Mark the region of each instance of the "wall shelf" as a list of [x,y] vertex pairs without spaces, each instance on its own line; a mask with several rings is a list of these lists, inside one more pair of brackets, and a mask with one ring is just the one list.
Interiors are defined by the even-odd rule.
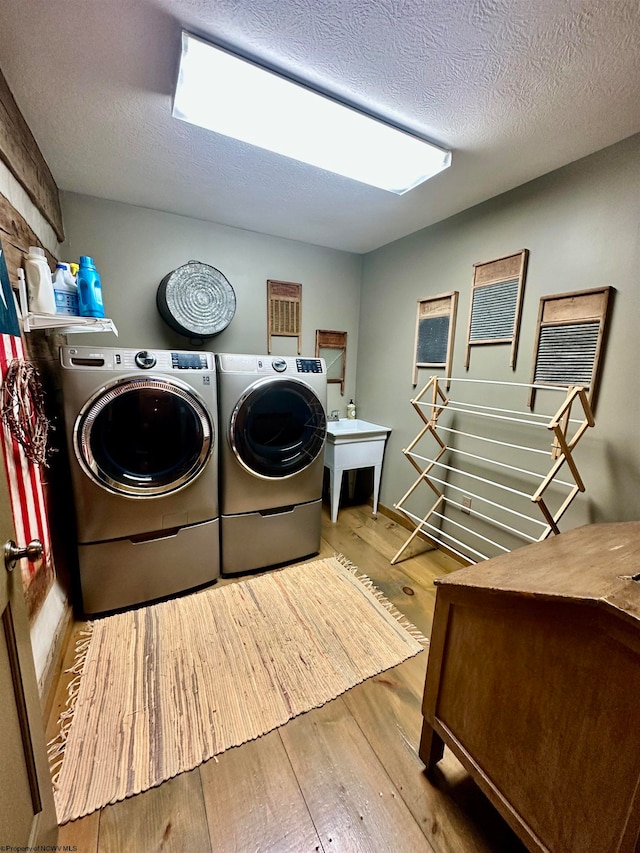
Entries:
[[118,332],[114,322],[107,318],[77,317],[62,315],[37,314],[29,312],[23,316],[23,328],[25,332],[40,330],[54,330],[62,334],[74,334],[96,332],[112,332],[117,336]]

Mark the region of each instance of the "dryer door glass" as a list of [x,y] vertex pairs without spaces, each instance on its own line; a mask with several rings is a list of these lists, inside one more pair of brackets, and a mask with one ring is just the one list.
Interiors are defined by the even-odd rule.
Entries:
[[185,486],[201,473],[210,456],[213,440],[211,420],[204,406],[189,387],[178,381],[152,378],[123,380],[108,386],[86,405],[77,420],[74,435],[76,455],[86,472],[100,485],[109,491],[134,497],[157,496],[173,492]]
[[305,469],[316,459],[323,449],[326,435],[326,418],[323,406],[314,391],[304,383],[289,379],[265,379],[253,384],[240,399],[233,412],[230,425],[230,442],[236,456],[244,467],[252,473],[268,478],[284,478],[295,474]]

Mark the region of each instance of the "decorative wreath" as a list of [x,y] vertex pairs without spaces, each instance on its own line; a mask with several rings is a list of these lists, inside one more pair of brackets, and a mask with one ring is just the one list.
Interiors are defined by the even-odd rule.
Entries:
[[44,412],[44,395],[38,371],[32,363],[15,358],[9,364],[2,383],[0,415],[3,423],[7,426],[12,436],[22,447],[28,460],[34,464],[47,467],[47,440],[50,424]]

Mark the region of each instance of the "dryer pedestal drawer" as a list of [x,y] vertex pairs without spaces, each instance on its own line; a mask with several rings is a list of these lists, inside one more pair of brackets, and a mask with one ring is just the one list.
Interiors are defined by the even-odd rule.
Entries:
[[235,575],[270,566],[294,561],[317,553],[320,548],[322,500],[318,500],[298,505],[286,511],[270,511],[265,514],[255,512],[221,517],[221,538],[224,560],[222,571],[223,575]]
[[219,540],[219,518],[180,529],[176,534],[137,542],[130,539],[121,539],[92,544],[78,545],[83,606],[84,614],[95,614],[157,599],[213,582],[220,575]]

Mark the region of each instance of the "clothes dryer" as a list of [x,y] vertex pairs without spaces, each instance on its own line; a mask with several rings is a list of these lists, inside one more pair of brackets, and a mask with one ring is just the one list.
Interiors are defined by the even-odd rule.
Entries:
[[215,581],[220,574],[217,442],[217,388],[213,353],[64,346],[60,351],[64,416],[75,506],[81,594],[85,614],[109,611],[172,595]]
[[221,438],[220,445],[221,572],[228,576],[293,561],[320,551],[320,537],[324,449],[326,434],[327,379],[323,359],[225,354],[216,355]]

